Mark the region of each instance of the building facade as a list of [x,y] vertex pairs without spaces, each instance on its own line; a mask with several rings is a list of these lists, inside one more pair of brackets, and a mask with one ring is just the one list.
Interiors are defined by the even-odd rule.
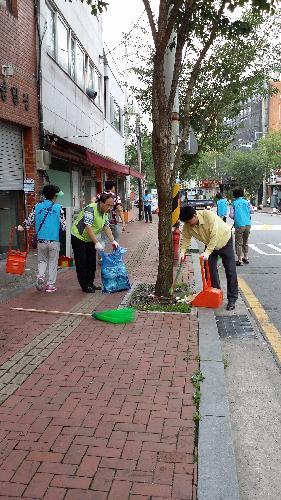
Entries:
[[0,256],[7,251],[10,229],[21,221],[25,212],[29,211],[35,200],[34,192],[39,189],[42,183],[42,178],[35,168],[35,152],[38,147],[38,111],[36,53],[36,35],[34,19],[34,0],[1,0],[0,5],[0,229]]
[[63,0],[41,0],[38,18],[40,26],[39,55],[41,79],[41,104],[43,121],[44,147],[50,154],[50,164],[46,171],[50,181],[57,184],[65,194],[62,200],[64,208],[76,211],[95,198],[96,194],[102,191],[106,179],[113,179],[117,184],[117,189],[124,201],[126,192],[125,183],[127,175],[134,175],[134,171],[125,165],[124,115],[125,97],[121,87],[111,69],[103,48],[102,25],[102,18],[90,15],[89,5],[82,4],[80,0],[74,0],[70,3]]

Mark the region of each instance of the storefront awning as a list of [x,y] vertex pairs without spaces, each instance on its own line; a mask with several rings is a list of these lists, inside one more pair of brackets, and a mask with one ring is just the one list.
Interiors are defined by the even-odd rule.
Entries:
[[48,134],[50,145],[50,151],[52,155],[64,160],[72,162],[79,165],[94,167],[99,167],[105,170],[128,176],[132,176],[144,180],[144,175],[127,165],[118,162],[108,157],[99,154],[82,146],[65,140],[55,135]]
[[89,150],[88,149],[86,153],[87,157],[87,160],[90,165],[93,165],[98,166],[106,170],[113,171],[117,173],[120,173],[124,175],[129,175],[129,167],[127,166],[114,161],[113,160],[106,157],[100,155]]
[[131,176],[144,180],[144,175],[138,171],[130,167],[129,168],[129,172],[130,176]]
[[86,153],[87,157],[87,161],[92,165],[98,166],[106,170],[122,174],[128,176],[132,176],[137,178],[144,179],[144,175],[132,168],[126,165],[117,162],[107,157],[102,156],[88,149]]

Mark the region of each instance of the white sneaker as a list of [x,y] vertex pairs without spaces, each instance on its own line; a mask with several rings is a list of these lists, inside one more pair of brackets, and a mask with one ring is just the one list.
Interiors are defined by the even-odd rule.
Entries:
[[53,285],[47,285],[46,290],[44,290],[48,293],[56,292],[57,290],[57,288]]
[[42,291],[44,287],[45,283],[44,277],[43,276],[39,276],[38,278],[37,276],[36,288],[38,291]]

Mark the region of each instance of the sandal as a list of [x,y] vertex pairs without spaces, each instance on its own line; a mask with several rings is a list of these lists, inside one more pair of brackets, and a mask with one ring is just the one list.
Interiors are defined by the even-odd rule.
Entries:
[[237,262],[236,260],[236,266],[243,266],[243,262],[238,260]]

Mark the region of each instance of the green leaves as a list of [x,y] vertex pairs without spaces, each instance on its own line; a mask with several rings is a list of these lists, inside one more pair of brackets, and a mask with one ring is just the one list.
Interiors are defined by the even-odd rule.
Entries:
[[[95,16],[102,13],[103,11],[107,9],[108,4],[109,3],[103,0],[80,0],[82,4],[84,2],[90,6],[91,10],[91,14]],[[71,3],[73,1],[71,0],[64,0]]]

